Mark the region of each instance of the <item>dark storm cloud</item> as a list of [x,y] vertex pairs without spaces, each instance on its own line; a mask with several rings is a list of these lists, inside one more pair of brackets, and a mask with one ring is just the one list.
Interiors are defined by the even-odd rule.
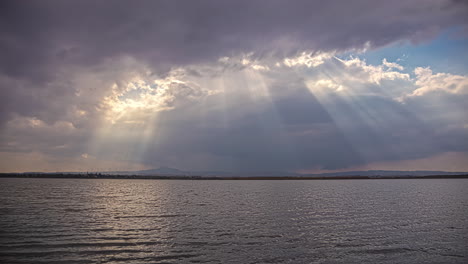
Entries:
[[[43,84],[60,77],[60,71],[68,65],[91,66],[118,56],[131,56],[143,62],[150,64],[154,72],[162,73],[174,66],[207,61],[242,52],[254,52],[256,56],[268,55],[285,56],[304,49],[318,51],[360,49],[368,42],[373,48],[404,39],[419,41],[432,36],[441,28],[467,24],[468,9],[463,1],[321,1],[202,1],[177,1],[2,1],[0,11],[0,73],[9,78],[31,81],[29,89],[45,89]],[[7,120],[12,112],[19,111],[28,114],[42,108],[42,103],[31,97],[35,93],[21,92],[3,80],[0,84],[2,90],[0,122]],[[56,93],[68,93],[63,88]]]
[[[462,1],[425,1],[394,1],[390,2],[362,1],[345,2],[341,1],[250,1],[30,1],[2,1],[0,11],[0,49],[2,56],[0,63],[0,73],[10,78],[32,81],[28,89],[43,89],[43,84],[60,76],[61,69],[68,65],[92,66],[106,59],[111,59],[117,56],[128,55],[150,64],[154,72],[164,72],[174,66],[206,61],[241,52],[255,52],[256,56],[266,54],[287,55],[303,49],[322,51],[361,48],[367,43],[377,47],[403,39],[420,40],[430,36],[440,29],[456,25],[467,25],[468,9]],[[1,82],[2,98],[0,102],[3,107],[0,122],[6,120],[12,111],[32,112],[41,107],[42,103],[31,97],[31,93],[19,93],[16,88],[5,82]],[[66,93],[63,88],[56,93]],[[23,107],[11,106],[12,102]]]
[[2,53],[0,71],[10,76],[43,80],[53,77],[62,64],[94,64],[104,59],[119,55],[130,55],[147,61],[158,71],[165,70],[175,65],[204,61],[239,52],[256,52],[259,56],[263,53],[289,54],[301,49],[320,50],[344,50],[363,47],[368,41],[373,48],[404,39],[418,41],[432,36],[440,29],[461,24],[466,26],[468,9],[462,1],[315,1],[277,1],[273,0],[255,1],[177,1],[2,1],[0,20],[0,49]]

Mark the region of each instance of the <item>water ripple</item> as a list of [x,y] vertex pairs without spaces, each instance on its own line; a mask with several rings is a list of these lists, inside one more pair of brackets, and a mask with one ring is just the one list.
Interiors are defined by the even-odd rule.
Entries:
[[254,263],[468,263],[468,179],[438,180],[280,181],[169,181],[50,179],[0,179],[0,263]]

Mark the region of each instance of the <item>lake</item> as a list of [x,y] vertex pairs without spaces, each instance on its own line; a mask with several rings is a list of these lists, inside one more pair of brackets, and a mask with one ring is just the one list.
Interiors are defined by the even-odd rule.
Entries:
[[2,178],[0,182],[0,263],[388,263],[468,263],[468,179],[428,179],[420,180],[404,179],[382,180],[267,180],[263,181],[179,180],[50,179]]

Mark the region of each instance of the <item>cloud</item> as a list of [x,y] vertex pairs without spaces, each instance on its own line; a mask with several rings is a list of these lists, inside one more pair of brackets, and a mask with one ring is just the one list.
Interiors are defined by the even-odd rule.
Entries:
[[148,115],[154,115],[155,112],[166,111],[173,109],[188,100],[197,100],[210,92],[202,89],[195,84],[179,80],[175,77],[169,76],[163,79],[157,79],[153,80],[149,83],[140,79],[130,80],[126,88],[122,92],[117,85],[113,85],[111,91],[111,95],[104,97],[101,107],[107,109],[106,118],[113,123],[124,120],[124,122],[144,122]]
[[[381,162],[394,162],[411,159],[419,159],[447,152],[468,151],[468,145],[456,143],[467,139],[466,126],[460,125],[462,106],[467,100],[459,98],[459,105],[449,104],[454,100],[440,101],[438,108],[424,107],[426,102],[432,99],[425,94],[402,101],[398,99],[419,87],[421,73],[414,79],[396,67],[389,68],[384,61],[382,65],[371,65],[356,57],[340,59],[332,56],[325,56],[320,64],[310,67],[305,63],[290,65],[272,58],[250,59],[248,54],[201,64],[194,64],[174,69],[164,76],[157,76],[148,71],[144,63],[126,59],[114,60],[112,64],[101,64],[99,70],[73,68],[72,75],[65,74],[64,79],[79,73],[80,78],[72,79],[68,94],[60,104],[44,106],[43,115],[18,115],[6,124],[2,134],[2,152],[38,153],[51,157],[62,156],[70,160],[103,160],[110,160],[148,166],[166,165],[187,169],[212,169],[242,171],[255,171],[325,169],[334,170]],[[437,116],[440,111],[452,109],[451,116]],[[53,87],[63,85],[63,79],[47,84]],[[266,69],[256,70],[254,65],[260,65]],[[425,73],[430,80],[432,74]]]
[[2,171],[13,172],[85,172],[108,171],[131,170],[142,170],[152,168],[141,164],[122,161],[97,159],[89,156],[87,158],[81,157],[61,157],[46,155],[40,152],[31,152],[27,153],[17,152],[13,153],[9,152],[0,152],[0,165]]
[[254,52],[257,56],[272,55],[280,57],[290,57],[306,50],[321,52],[358,50],[381,47],[395,42],[409,40],[417,43],[432,38],[441,30],[455,26],[467,27],[468,9],[463,1],[416,0],[408,1],[377,2],[370,0],[362,0],[345,3],[341,1],[296,1],[292,4],[274,0],[244,1],[215,1],[189,2],[176,0],[164,2],[156,1],[141,1],[130,3],[126,1],[99,2],[89,1],[34,1],[26,3],[7,1],[2,2],[0,49],[6,51],[0,64],[0,71],[9,77],[42,81],[53,78],[63,65],[96,65],[107,59],[123,56],[131,56],[150,65],[153,71],[168,71],[171,67],[211,61],[224,55]]
[[[36,114],[49,107],[52,101],[57,102],[73,97],[74,89],[80,89],[72,82],[82,82],[80,71],[91,71],[102,72],[101,67],[115,63],[115,74],[124,72],[122,67],[130,74],[144,65],[145,71],[162,77],[173,68],[204,64],[225,57],[238,57],[242,54],[251,54],[247,59],[252,63],[259,59],[274,57],[277,62],[283,60],[291,63],[300,59],[310,65],[321,63],[323,58],[339,52],[378,48],[391,43],[410,40],[416,42],[429,39],[443,29],[455,26],[467,27],[468,9],[463,1],[433,1],[421,0],[380,3],[373,1],[354,1],[350,4],[339,1],[295,1],[294,5],[282,1],[236,1],[228,3],[219,1],[204,1],[200,3],[145,1],[130,4],[126,1],[101,2],[87,1],[34,1],[26,3],[15,1],[3,1],[0,18],[0,48],[3,52],[0,64],[0,86],[2,90],[0,120],[0,127],[16,113],[24,115]],[[105,92],[107,88],[94,88],[86,94]],[[255,64],[250,65],[258,70],[266,70],[265,65]],[[95,77],[109,81],[112,73],[108,72],[108,76]],[[56,83],[60,79],[63,83],[54,87],[46,83]],[[128,60],[124,66],[121,60]],[[99,87],[109,87],[103,83]],[[54,114],[40,113],[45,116]]]
[[353,168],[352,170],[402,170],[413,171],[416,167],[418,170],[437,171],[454,171],[458,172],[462,171],[466,171],[466,160],[468,160],[468,153],[464,152],[445,152],[436,155],[423,158],[419,159],[405,160],[392,161],[388,162],[381,162],[373,164],[367,164],[366,166]]
[[417,67],[414,71],[416,78],[416,82],[417,88],[411,94],[411,96],[421,96],[428,93],[435,92],[439,91],[440,92],[456,94],[468,94],[468,76],[455,75],[448,73],[439,73],[433,74],[432,70],[428,68]]
[[400,71],[403,71],[404,69],[404,67],[403,66],[398,64],[399,63],[392,62],[388,62],[385,57],[382,62],[382,64],[390,69],[394,68]]
[[142,168],[164,165],[187,169],[212,169],[246,171],[323,169],[340,169],[372,164],[430,157],[435,155],[468,151],[467,128],[466,106],[468,101],[466,76],[432,72],[429,68],[411,68],[385,59],[378,65],[370,64],[355,55],[396,42],[410,41],[417,43],[431,39],[440,31],[454,26],[467,27],[468,8],[464,2],[415,0],[384,3],[363,0],[345,4],[341,1],[297,1],[293,4],[277,1],[239,1],[167,2],[141,1],[131,4],[125,1],[101,2],[39,1],[26,4],[15,1],[2,2],[0,21],[0,47],[3,56],[0,62],[0,151],[13,165],[40,160],[49,168],[74,169],[75,165],[97,167],[99,163]]
[[[388,67],[388,63],[385,59],[382,65],[377,66],[367,65],[365,61],[361,60],[358,58],[342,61],[348,68],[348,75],[354,75],[355,80],[361,79],[364,82],[369,82],[379,84],[385,80],[395,80],[399,79],[403,80],[407,80],[411,77],[408,74],[393,70],[391,68],[396,68],[396,70],[402,70],[397,67]],[[390,69],[385,70],[385,66]]]
[[289,58],[285,58],[284,61],[284,65],[289,66],[287,67],[292,67],[300,65],[304,65],[310,68],[311,67],[316,67],[324,63],[325,59],[329,59],[334,55],[330,53],[322,53],[311,55],[313,54],[304,52],[299,55],[295,57]]

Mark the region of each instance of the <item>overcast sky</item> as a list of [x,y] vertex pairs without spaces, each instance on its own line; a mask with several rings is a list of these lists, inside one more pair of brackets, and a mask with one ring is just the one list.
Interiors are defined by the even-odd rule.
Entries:
[[0,171],[92,171],[145,169],[167,166],[187,170],[216,170],[246,172],[284,171],[317,172],[371,169],[468,171],[468,1],[459,0],[351,1],[278,1],[274,0],[222,1],[15,1],[0,2]]

